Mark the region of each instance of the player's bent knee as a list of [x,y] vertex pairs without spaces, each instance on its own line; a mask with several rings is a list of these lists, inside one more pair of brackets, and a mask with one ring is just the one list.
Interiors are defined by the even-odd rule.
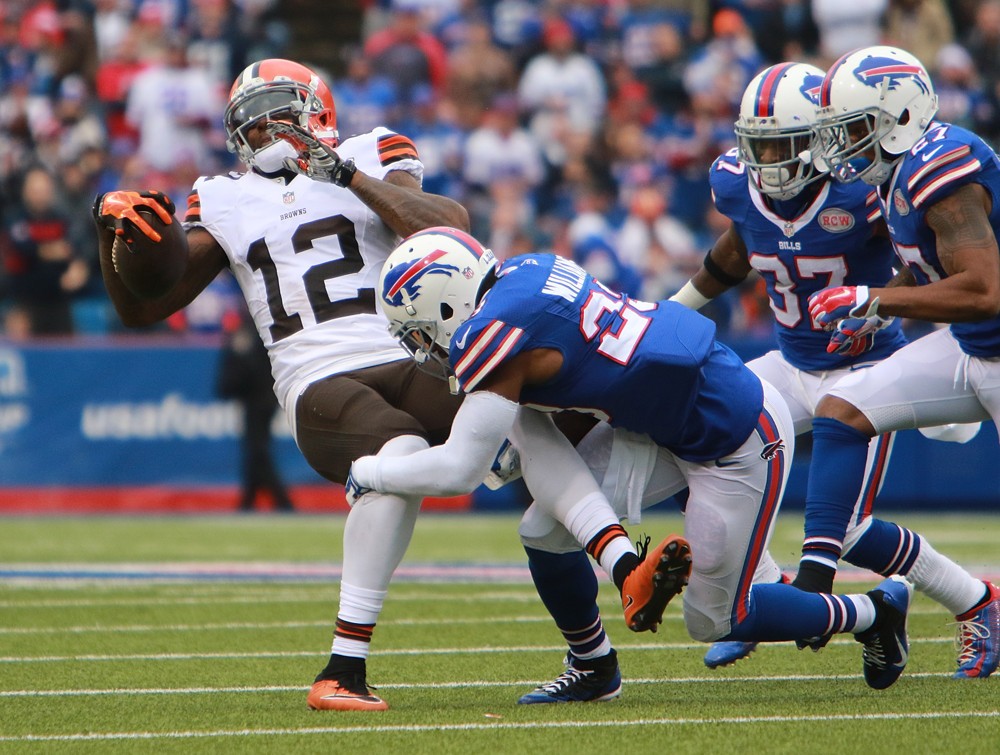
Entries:
[[844,560],[849,560],[850,552],[868,530],[872,524],[872,520],[871,516],[866,516],[860,523],[850,526],[846,532],[842,553]]
[[839,421],[861,432],[872,436],[876,434],[874,428],[862,412],[855,406],[848,401],[837,396],[827,395],[821,399],[816,409],[815,416]]
[[685,601],[684,612],[684,619],[686,628],[690,637],[698,642],[714,642],[728,635],[730,631],[730,624],[728,618],[715,617],[690,607]]
[[570,552],[580,549],[580,545],[568,530],[553,517],[533,503],[524,514],[518,528],[521,543],[526,547],[549,553],[558,554]]
[[402,435],[391,439],[384,444],[378,452],[377,456],[406,456],[430,447],[427,440],[419,436],[411,435]]

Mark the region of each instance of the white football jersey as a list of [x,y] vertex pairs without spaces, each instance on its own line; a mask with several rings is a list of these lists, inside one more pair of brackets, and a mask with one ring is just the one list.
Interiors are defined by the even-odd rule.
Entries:
[[[225,249],[232,270],[241,287],[259,333],[269,352],[277,397],[289,416],[293,413],[295,399],[308,384],[330,375],[408,358],[406,351],[387,333],[387,321],[377,305],[375,290],[384,260],[401,239],[349,190],[298,175],[287,183],[282,179],[269,179],[252,172],[198,178],[189,197],[184,227],[202,227]],[[382,127],[344,141],[336,150],[343,159],[354,158],[359,171],[380,179],[393,170],[403,169],[422,181],[423,167],[410,140]]]

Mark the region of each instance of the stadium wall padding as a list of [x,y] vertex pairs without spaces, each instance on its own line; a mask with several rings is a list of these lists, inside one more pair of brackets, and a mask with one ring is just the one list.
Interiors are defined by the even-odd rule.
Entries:
[[[0,511],[99,512],[227,511],[235,506],[238,485],[240,413],[237,405],[214,396],[220,343],[212,338],[128,338],[114,339],[73,339],[26,343],[0,342]],[[971,442],[962,445],[928,440],[915,431],[900,432],[878,507],[923,510],[995,508],[1000,504],[1000,448],[994,426],[988,422]],[[275,421],[275,453],[278,464],[301,510],[346,511],[342,490],[320,479],[299,454],[280,412]],[[471,497],[427,500],[425,510],[508,509],[525,505],[524,491],[514,488],[498,494],[479,491]],[[800,440],[785,505],[793,508],[803,505],[809,444]],[[741,351],[754,352],[759,344],[747,344]]]

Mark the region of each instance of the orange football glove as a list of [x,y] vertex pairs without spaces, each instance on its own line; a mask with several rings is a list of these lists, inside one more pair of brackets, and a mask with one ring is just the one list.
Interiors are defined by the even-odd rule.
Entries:
[[[161,235],[151,228],[135,209],[140,206],[147,207],[153,210],[165,224],[171,224],[176,209],[174,204],[167,195],[155,190],[140,192],[125,190],[119,190],[99,195],[95,199],[93,210],[95,221],[98,225],[113,230],[117,236],[123,237],[126,243],[131,244],[133,240],[131,236],[132,228],[136,228],[154,242],[160,242]],[[129,225],[124,224],[127,219]]]

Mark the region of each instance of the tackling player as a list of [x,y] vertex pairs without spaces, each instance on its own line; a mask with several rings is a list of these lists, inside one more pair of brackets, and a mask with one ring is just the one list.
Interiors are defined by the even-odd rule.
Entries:
[[[712,322],[676,302],[641,302],[611,291],[570,261],[550,254],[527,254],[494,267],[491,253],[468,235],[451,229],[433,229],[410,236],[391,254],[384,267],[378,290],[392,331],[422,365],[440,368],[466,396],[444,445],[393,458],[370,456],[355,460],[348,486],[360,497],[379,494],[444,495],[466,492],[485,475],[501,443],[514,429],[528,488],[534,493],[590,478],[588,471],[564,472],[581,458],[538,410],[576,410],[604,419],[635,446],[633,454],[626,445],[604,485],[624,483],[626,514],[636,514],[649,502],[643,494],[654,489],[658,500],[689,487],[684,526],[694,561],[683,603],[687,632],[697,640],[781,641],[851,631],[863,645],[866,683],[879,690],[892,684],[905,668],[907,652],[905,621],[912,587],[894,576],[866,595],[817,595],[780,583],[752,585],[756,567],[766,549],[787,477],[795,436],[788,409],[777,390],[754,375],[730,350],[715,340]],[[550,541],[543,527],[535,544],[558,554],[560,540]]]
[[[824,73],[811,65],[784,62],[764,70],[752,80],[745,91],[735,129],[739,147],[717,158],[710,175],[715,206],[733,222],[709,253],[701,270],[672,299],[696,309],[743,280],[754,269],[764,278],[776,325],[778,349],[748,363],[750,369],[779,390],[788,404],[797,436],[810,431],[818,402],[840,379],[887,357],[907,343],[896,320],[874,316],[843,321],[832,336],[808,314],[808,296],[830,285],[882,285],[891,279],[894,256],[874,188],[862,183],[839,184],[813,160],[815,110]],[[852,509],[843,541],[844,560],[886,576],[899,573],[955,615],[963,615],[981,601],[985,584],[933,549],[924,537],[908,529],[872,516],[874,500],[880,490],[893,446],[894,432],[877,437],[869,446],[863,470],[864,480]],[[715,643],[704,658],[711,668],[731,664],[754,650],[754,643]],[[815,580],[808,560],[793,583],[802,589],[829,593],[833,579]]]
[[[806,531],[801,564],[832,582],[855,502],[863,485],[866,450],[871,437],[894,430],[990,419],[1000,423],[1000,252],[997,241],[1000,230],[1000,160],[990,147],[967,129],[934,120],[938,101],[926,69],[913,55],[897,48],[876,45],[846,54],[831,66],[821,85],[819,124],[824,156],[835,179],[850,185],[858,180],[875,187],[896,253],[905,266],[890,286],[842,285],[827,288],[810,297],[809,315],[821,325],[833,327],[847,317],[899,316],[952,324],[915,341],[870,368],[844,377],[818,404],[814,426],[814,445],[806,499]],[[972,606],[958,617],[960,650],[957,678],[990,676],[1000,662],[1000,590],[990,583],[967,596]],[[927,575],[946,589],[964,589],[953,573]]]

